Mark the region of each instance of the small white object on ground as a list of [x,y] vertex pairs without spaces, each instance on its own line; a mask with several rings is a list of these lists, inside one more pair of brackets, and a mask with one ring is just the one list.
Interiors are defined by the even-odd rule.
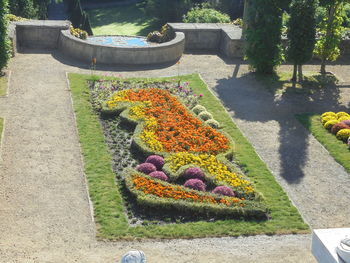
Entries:
[[342,240],[347,237],[350,237],[350,228],[335,228],[333,229],[321,229],[313,230],[312,243],[312,252],[315,257],[319,263],[350,263],[350,261],[345,261],[341,259],[337,253],[338,248]]
[[342,240],[341,241],[336,250],[341,259],[345,261],[345,263],[350,263],[350,239],[347,237]]
[[132,250],[123,255],[122,260],[121,258],[121,263],[146,263],[146,258],[144,252],[139,250]]

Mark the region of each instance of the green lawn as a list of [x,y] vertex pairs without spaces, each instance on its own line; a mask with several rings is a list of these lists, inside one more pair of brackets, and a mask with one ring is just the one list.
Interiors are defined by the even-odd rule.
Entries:
[[2,118],[0,118],[0,142],[2,138],[1,138],[3,130],[4,119]]
[[8,80],[7,75],[3,75],[5,76],[0,76],[0,96],[5,96],[7,93]]
[[350,172],[350,152],[346,144],[336,138],[336,136],[329,132],[325,129],[320,121],[320,115],[316,114],[307,113],[307,114],[296,115],[297,119],[307,128],[320,143],[324,145],[324,146],[329,152],[334,159],[346,169],[349,174]]
[[292,76],[292,72],[283,72],[279,71],[275,74],[270,75],[262,74],[255,74],[257,80],[263,84],[265,88],[275,94],[292,93],[312,94],[314,92],[327,86],[331,86],[335,85],[338,81],[336,77],[331,74],[324,76],[317,72],[312,72],[304,71],[304,81],[301,83],[296,83],[295,86],[291,80]]
[[[187,223],[130,227],[125,214],[121,195],[115,182],[115,175],[112,169],[112,161],[104,139],[103,131],[99,121],[99,117],[95,114],[92,108],[87,80],[91,79],[90,75],[69,74],[69,78],[75,112],[85,166],[85,171],[89,185],[90,196],[94,206],[95,220],[97,227],[97,238],[102,239],[114,240],[123,239],[148,238],[187,238],[231,236],[265,234],[308,233],[310,229],[304,222],[297,210],[291,203],[286,194],[263,162],[258,156],[251,145],[235,125],[229,115],[225,110],[220,102],[209,90],[206,85],[197,74],[180,77],[182,81],[188,81],[196,94],[204,94],[201,103],[212,113],[214,118],[224,126],[224,131],[228,133],[235,142],[235,160],[242,168],[247,176],[254,182],[256,190],[264,196],[266,205],[270,211],[271,219],[263,221],[243,220],[220,220],[212,222],[202,221]],[[130,81],[137,81],[136,78]]]
[[94,35],[133,35],[146,36],[149,32],[160,29],[153,23],[152,18],[145,15],[143,11],[135,4],[130,6],[123,6],[111,8],[103,8],[99,9],[87,10],[90,20]]

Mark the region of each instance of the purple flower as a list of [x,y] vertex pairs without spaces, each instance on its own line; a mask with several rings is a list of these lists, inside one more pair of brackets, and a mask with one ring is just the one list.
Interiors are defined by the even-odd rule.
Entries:
[[203,94],[200,94],[199,97],[203,97]]
[[233,197],[235,196],[235,194],[231,188],[226,186],[219,186],[215,188],[212,192],[215,194],[223,195]]
[[139,165],[136,168],[138,171],[146,174],[149,174],[157,170],[155,165],[154,165],[151,163],[143,163]]
[[186,169],[182,176],[184,178],[187,180],[190,179],[198,179],[203,181],[205,177],[205,175],[203,171],[200,168],[196,167],[192,167],[194,168],[190,168]]
[[165,162],[163,157],[158,155],[151,155],[146,159],[145,163],[150,163],[154,165],[157,169],[157,170],[161,170]]
[[185,182],[184,186],[195,190],[201,191],[205,191],[206,186],[201,180],[197,179],[190,179]]
[[157,179],[165,181],[168,181],[168,177],[164,172],[160,171],[155,171],[149,174],[149,176],[150,176]]

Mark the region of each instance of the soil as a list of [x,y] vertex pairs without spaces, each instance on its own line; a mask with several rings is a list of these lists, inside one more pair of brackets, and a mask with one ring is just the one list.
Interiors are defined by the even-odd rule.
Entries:
[[[89,66],[63,57],[56,51],[26,50],[13,59],[10,66],[12,72],[9,97],[0,99],[0,113],[6,120],[1,156],[0,182],[0,262],[117,262],[124,253],[132,249],[140,249],[145,252],[148,262],[268,262],[316,262],[310,251],[311,235],[287,235],[220,238],[208,238],[189,240],[147,240],[140,242],[97,242],[95,236],[95,225],[91,215],[91,210],[84,173],[69,88],[67,84],[66,72],[77,72],[90,74]],[[350,176],[306,130],[294,117],[295,113],[335,110],[349,110],[350,80],[348,60],[341,60],[328,68],[343,81],[335,88],[322,90],[311,95],[288,94],[276,96],[265,89],[248,73],[248,65],[239,60],[224,60],[215,55],[197,54],[185,54],[178,65],[159,67],[98,67],[96,73],[134,77],[176,76],[179,68],[179,74],[200,73],[210,88],[221,100],[244,135],[248,138],[301,213],[312,228],[349,227],[350,211],[348,207],[350,192]],[[320,67],[308,64],[304,70],[316,71]],[[291,66],[282,66],[281,70],[290,70]]]

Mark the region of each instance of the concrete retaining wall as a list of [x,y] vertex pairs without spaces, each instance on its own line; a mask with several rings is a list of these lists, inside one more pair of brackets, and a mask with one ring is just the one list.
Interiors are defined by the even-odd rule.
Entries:
[[60,31],[69,29],[70,23],[69,21],[63,21],[41,20],[30,20],[32,21],[17,22],[15,23],[16,27],[17,44],[21,47],[37,48],[54,49],[58,49],[58,42],[60,35]]
[[183,33],[179,32],[176,33],[176,37],[172,40],[168,42],[160,44],[144,47],[112,47],[90,43],[76,38],[70,34],[69,30],[63,30],[60,35],[59,44],[59,49],[65,54],[85,62],[91,62],[92,58],[96,58],[97,63],[107,64],[128,65],[157,64],[175,62],[182,56],[185,45],[185,37]]
[[[222,24],[178,23],[169,23],[170,27],[175,31],[184,33],[186,42],[185,49],[187,51],[216,51],[229,58],[242,58],[244,55],[244,42],[242,39],[242,31],[239,27],[232,25]],[[343,40],[340,45],[341,55],[350,55],[350,40]],[[286,45],[286,39],[282,42]]]

